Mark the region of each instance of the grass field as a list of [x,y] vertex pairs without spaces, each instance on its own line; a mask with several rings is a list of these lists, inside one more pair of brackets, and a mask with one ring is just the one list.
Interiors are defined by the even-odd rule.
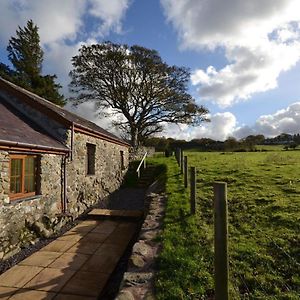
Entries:
[[188,152],[189,166],[197,166],[197,216],[189,216],[189,192],[184,189],[179,169],[174,158],[154,158],[155,162],[166,163],[167,167],[166,191],[168,196],[168,201],[164,231],[161,237],[163,249],[159,259],[159,271],[156,281],[158,299],[213,299],[214,292],[213,271],[213,200],[212,184],[215,180],[228,182],[229,229],[230,291],[230,299],[300,299],[300,151],[238,153]]

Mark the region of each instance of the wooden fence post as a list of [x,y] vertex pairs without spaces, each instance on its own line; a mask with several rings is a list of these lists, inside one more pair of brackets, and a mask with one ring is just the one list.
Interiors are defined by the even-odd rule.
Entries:
[[184,156],[184,185],[186,189],[188,185],[188,160],[187,156]]
[[195,167],[191,167],[190,182],[190,211],[192,215],[194,215],[196,211],[196,169]]
[[180,153],[180,148],[177,148],[176,152],[177,154],[177,162],[180,168],[181,157],[180,159],[180,155],[181,151]]
[[228,216],[227,199],[227,184],[222,182],[215,182],[213,186],[214,190],[214,255],[215,277],[215,300],[228,300],[229,298],[228,277],[229,279],[228,254],[228,224],[227,220]]
[[181,159],[180,164],[181,170],[181,174],[183,174],[184,168],[184,158],[183,151],[184,150],[180,149],[180,161]]

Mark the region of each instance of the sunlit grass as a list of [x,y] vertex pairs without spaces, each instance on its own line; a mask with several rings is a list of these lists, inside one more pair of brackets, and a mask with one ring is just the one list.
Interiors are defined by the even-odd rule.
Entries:
[[164,232],[162,236],[163,250],[159,259],[159,271],[156,283],[158,299],[213,299],[213,203],[212,182],[217,181],[224,181],[228,183],[230,271],[230,291],[231,299],[299,299],[300,291],[300,190],[300,151],[282,151],[277,152],[225,153],[191,152],[187,153],[190,166],[197,166],[197,213],[195,217],[189,216],[189,192],[183,188],[182,178],[174,158],[160,158],[160,163],[164,160],[167,165],[167,177],[166,190],[168,197],[168,201]]

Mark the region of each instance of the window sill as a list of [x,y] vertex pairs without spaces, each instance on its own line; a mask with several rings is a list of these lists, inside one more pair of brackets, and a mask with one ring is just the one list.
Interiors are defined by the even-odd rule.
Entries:
[[22,202],[26,202],[34,200],[40,200],[42,196],[43,195],[32,195],[34,196],[23,197],[25,198],[10,199],[10,202],[4,205],[7,206],[12,206],[18,204]]

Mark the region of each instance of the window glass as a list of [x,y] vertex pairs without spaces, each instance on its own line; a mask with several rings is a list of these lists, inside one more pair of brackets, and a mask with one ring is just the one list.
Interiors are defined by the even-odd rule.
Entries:
[[87,175],[95,175],[95,159],[96,145],[92,144],[87,144]]
[[10,198],[15,199],[30,195],[34,195],[36,192],[36,157],[27,155],[11,155],[10,174]]
[[124,152],[122,151],[120,151],[121,163],[121,168],[122,170],[125,169],[124,158]]
[[26,157],[25,160],[25,172],[24,177],[25,175],[24,187],[25,193],[34,192],[35,190],[35,158],[33,157]]
[[10,188],[10,192],[13,193],[20,193],[21,191],[22,170],[22,159],[12,159],[11,162],[11,175]]

